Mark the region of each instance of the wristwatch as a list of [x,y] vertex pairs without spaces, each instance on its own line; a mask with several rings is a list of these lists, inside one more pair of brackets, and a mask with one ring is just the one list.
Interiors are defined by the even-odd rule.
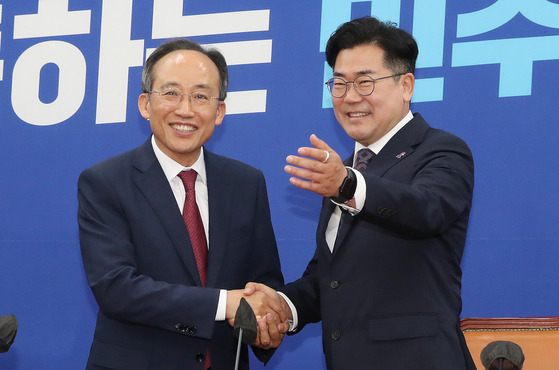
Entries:
[[357,180],[356,176],[354,172],[351,168],[347,167],[347,173],[348,173],[346,177],[343,181],[340,187],[338,196],[331,197],[331,200],[337,203],[345,203],[353,198],[356,190],[357,184]]

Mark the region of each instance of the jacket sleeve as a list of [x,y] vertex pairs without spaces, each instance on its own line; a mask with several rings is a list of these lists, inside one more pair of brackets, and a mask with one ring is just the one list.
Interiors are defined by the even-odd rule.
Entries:
[[424,237],[434,236],[445,232],[463,215],[470,211],[474,182],[474,167],[472,155],[468,147],[462,140],[448,134],[422,143],[421,148],[380,176],[367,172],[363,174],[367,187],[366,199],[364,207],[359,216],[392,230],[409,236]]

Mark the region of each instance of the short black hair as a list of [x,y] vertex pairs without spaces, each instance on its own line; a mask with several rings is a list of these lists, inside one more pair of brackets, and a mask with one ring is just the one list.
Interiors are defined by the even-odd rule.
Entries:
[[228,86],[228,71],[227,64],[223,55],[216,49],[205,48],[199,44],[193,41],[182,38],[180,39],[173,39],[165,42],[155,49],[146,61],[142,74],[142,91],[146,93],[152,90],[154,78],[153,73],[153,69],[156,63],[164,57],[172,52],[180,50],[191,50],[199,52],[207,56],[216,66],[218,70],[220,79],[219,94],[219,100],[223,101],[226,98]]
[[382,22],[373,17],[363,17],[345,23],[339,26],[335,32],[330,36],[326,46],[326,60],[333,69],[338,55],[341,50],[348,49],[367,44],[376,45],[384,50],[384,64],[388,68],[395,74],[406,73],[414,73],[416,60],[418,55],[418,47],[416,42],[412,35],[396,26],[394,22]]

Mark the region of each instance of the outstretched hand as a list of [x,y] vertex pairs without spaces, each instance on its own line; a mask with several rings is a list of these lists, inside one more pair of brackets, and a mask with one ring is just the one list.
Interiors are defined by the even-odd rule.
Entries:
[[325,197],[331,197],[339,195],[339,189],[343,181],[347,175],[347,171],[339,155],[322,140],[314,134],[310,136],[310,141],[313,147],[302,147],[297,150],[300,156],[290,155],[285,160],[290,164],[285,166],[284,170],[289,174],[295,176],[290,178],[290,182],[297,187],[314,192]]

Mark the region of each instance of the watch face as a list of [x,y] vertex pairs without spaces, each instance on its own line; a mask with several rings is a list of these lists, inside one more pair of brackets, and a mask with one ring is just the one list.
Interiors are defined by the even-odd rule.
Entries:
[[342,203],[343,202],[347,201],[353,198],[356,189],[357,181],[355,174],[352,170],[348,168],[348,174],[342,183],[339,190],[339,198],[343,199]]

